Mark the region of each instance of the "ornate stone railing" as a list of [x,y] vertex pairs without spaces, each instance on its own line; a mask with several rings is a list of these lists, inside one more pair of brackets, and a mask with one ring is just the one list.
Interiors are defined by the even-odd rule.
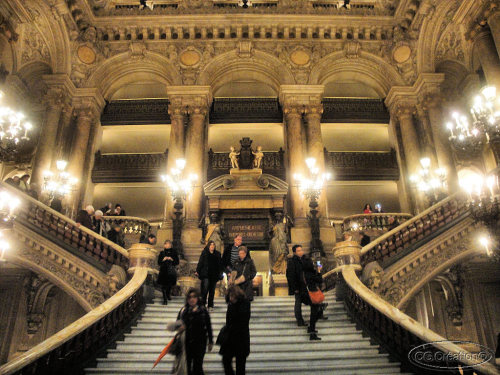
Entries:
[[[261,168],[265,174],[269,174],[284,180],[286,179],[286,173],[284,161],[284,152],[281,148],[278,152],[264,152],[264,156],[262,160]],[[207,180],[209,181],[224,174],[228,174],[231,168],[231,164],[228,153],[213,152],[210,148],[208,155],[208,163]]]
[[74,221],[27,195],[12,187],[2,183],[2,187],[12,192],[21,200],[21,204],[17,214],[16,221],[44,237],[47,238],[81,258],[103,265],[107,271],[114,265],[127,269],[128,263],[128,253],[126,250],[89,229],[78,224]]
[[[164,124],[170,124],[171,122],[168,110],[169,101],[166,99],[146,99],[142,100],[118,100],[109,102],[105,107],[101,116],[101,125],[141,125]],[[134,2],[135,6],[139,7],[139,2]]]
[[389,218],[394,218],[396,223],[402,224],[411,218],[412,214],[402,213],[374,213],[370,214],[360,214],[348,216],[344,218],[341,227],[343,232],[351,231],[352,232],[356,232],[370,230],[376,230],[380,231],[387,230],[392,224],[389,223]]
[[396,261],[414,248],[418,247],[434,238],[444,231],[449,226],[462,220],[469,215],[468,207],[465,199],[461,199],[461,197],[458,193],[445,199],[394,229],[383,235],[363,248],[361,252],[361,263],[363,266],[373,261],[377,261],[384,268]]
[[[444,364],[435,359],[445,357],[449,354],[452,359],[446,364],[448,368],[447,374],[490,374],[499,374],[500,372],[490,363],[479,365],[471,359],[471,354],[433,331],[425,327],[369,290],[359,279],[356,274],[353,266],[343,266],[340,282],[345,289],[342,295],[346,307],[349,314],[363,330],[367,334],[396,359],[402,363],[403,371],[409,371],[424,375],[435,375],[437,370],[418,367],[409,361],[409,354],[411,350],[420,345],[427,344],[425,351],[426,355],[424,359],[427,366],[438,366]],[[467,366],[474,366],[472,371]]]
[[15,359],[0,367],[0,375],[52,375],[80,373],[87,361],[91,359],[110,342],[116,339],[118,334],[124,330],[139,313],[144,305],[143,288],[148,272],[147,268],[142,267],[136,269],[132,278],[121,290],[103,303],[70,325]]
[[154,182],[159,181],[159,176],[166,171],[166,167],[168,158],[168,149],[165,153],[159,154],[109,154],[103,155],[98,151],[95,155],[94,166],[92,172],[92,182],[97,183],[126,182]]
[[325,164],[327,168],[333,171],[336,180],[399,180],[399,169],[394,148],[389,152],[328,152],[325,148]]
[[110,226],[117,224],[121,225],[125,234],[132,234],[145,235],[149,234],[151,230],[151,226],[148,220],[142,218],[129,216],[103,216],[104,220],[109,223]]
[[210,113],[210,123],[249,123],[262,122],[281,123],[283,120],[283,114],[279,103],[278,98],[215,98]]
[[344,98],[323,98],[323,108],[322,123],[348,123],[352,122],[359,123],[378,123],[389,124],[390,116],[383,99],[366,99]]

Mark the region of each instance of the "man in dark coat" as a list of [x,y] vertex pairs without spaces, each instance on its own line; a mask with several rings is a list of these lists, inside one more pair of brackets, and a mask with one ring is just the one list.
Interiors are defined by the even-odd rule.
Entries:
[[84,209],[86,210],[80,210],[75,219],[76,223],[88,228],[88,229],[93,230],[92,219],[92,217],[91,217],[94,213],[94,208],[91,204]]
[[[238,250],[241,246],[245,246],[243,243],[243,239],[241,235],[237,235],[234,239],[234,243],[226,247],[222,256],[222,264],[224,268],[224,272],[225,272],[229,275],[233,268],[235,262],[238,258]],[[250,257],[249,249],[247,249],[248,256]]]
[[201,281],[201,298],[204,305],[207,304],[207,294],[208,296],[208,308],[211,309],[214,305],[214,297],[216,284],[221,278],[223,270],[222,265],[222,261],[220,253],[216,248],[214,241],[209,241],[207,245],[201,253],[195,274]]
[[[307,299],[308,297],[307,289],[303,278],[302,259],[304,252],[301,245],[295,245],[292,247],[293,257],[288,260],[286,274],[289,291],[289,295],[295,295],[295,300],[294,311],[296,320],[298,326],[304,326],[306,325],[302,316],[302,301]],[[304,298],[306,294],[307,298]]]
[[164,300],[163,304],[166,305],[171,298],[170,295],[171,288],[176,284],[177,278],[177,272],[175,268],[179,263],[179,259],[177,251],[172,247],[172,243],[169,239],[164,242],[164,249],[159,253],[158,260],[158,264],[160,267],[160,269],[157,281],[161,286]]
[[295,298],[295,302],[294,311],[298,326],[306,326],[302,314],[301,305],[303,304],[311,306],[310,323],[308,329],[310,336],[310,340],[321,340],[316,334],[317,332],[315,327],[321,311],[321,305],[312,304],[309,295],[308,290],[315,291],[321,285],[322,281],[321,275],[315,270],[312,260],[308,257],[304,256],[304,252],[301,245],[294,245],[292,248],[294,255],[288,262],[286,275],[289,287],[289,294],[294,294]]

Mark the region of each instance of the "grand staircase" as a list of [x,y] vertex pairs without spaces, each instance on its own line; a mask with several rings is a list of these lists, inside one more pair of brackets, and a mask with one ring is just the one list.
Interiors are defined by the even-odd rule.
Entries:
[[[370,344],[369,338],[365,338],[350,321],[341,302],[336,302],[332,293],[326,296],[329,305],[325,313],[329,320],[319,320],[317,327],[322,341],[310,342],[305,328],[296,326],[293,311],[294,297],[257,297],[253,303],[250,325],[251,341],[251,353],[247,361],[247,374],[310,374],[323,375],[400,374],[400,364],[389,361],[388,355],[379,353],[378,347]],[[174,321],[185,299],[174,296],[168,306],[163,306],[158,297],[152,304],[148,304],[136,327],[117,344],[116,349],[109,350],[106,358],[98,359],[96,368],[86,369],[86,374],[97,374],[101,375],[169,373],[172,367],[173,357],[168,354],[152,372],[151,367],[158,354],[174,335],[165,329],[167,322]],[[213,352],[205,355],[204,368],[206,374],[224,374],[218,346],[214,346]],[[215,309],[211,314],[214,336],[214,340],[225,321],[226,306],[222,298],[215,300]],[[303,307],[303,313],[306,320],[309,314],[309,307]]]

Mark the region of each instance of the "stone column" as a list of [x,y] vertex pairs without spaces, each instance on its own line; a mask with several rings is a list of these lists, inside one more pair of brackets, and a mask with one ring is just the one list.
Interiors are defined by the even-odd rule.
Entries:
[[487,20],[496,48],[498,56],[499,54],[500,56],[500,9],[498,8],[497,8],[490,14]]
[[450,195],[459,190],[458,182],[458,178],[450,143],[448,139],[447,129],[445,128],[442,113],[442,100],[441,96],[433,94],[435,95],[427,95],[423,101],[424,108],[427,109],[433,135],[434,144],[439,167],[446,169],[447,175],[448,191]]
[[[84,89],[85,92],[80,93],[75,99],[76,129],[74,140],[71,150],[68,165],[68,171],[71,175],[79,180],[76,188],[73,192],[69,202],[69,206],[74,214],[76,212],[85,188],[87,181],[84,181],[84,173],[88,157],[87,152],[92,128],[98,120],[105,102],[101,95],[95,90]],[[87,165],[88,169],[93,166]]]
[[493,40],[491,34],[487,32],[481,32],[474,37],[474,48],[476,55],[477,55],[486,78],[488,84],[493,85],[500,89],[500,59]]
[[52,160],[55,155],[55,148],[57,132],[62,110],[64,93],[60,88],[50,88],[44,99],[44,103],[47,108],[46,111],[43,127],[40,132],[35,156],[32,169],[31,183],[36,183],[40,188],[43,184],[43,173],[51,168]]
[[192,173],[196,174],[198,178],[187,203],[186,212],[186,217],[187,225],[192,226],[197,226],[202,214],[202,198],[203,192],[202,187],[204,179],[203,167],[206,154],[205,151],[205,129],[206,119],[208,112],[208,108],[201,106],[193,106],[188,108],[189,124],[186,140],[186,173]]
[[304,199],[300,193],[297,184],[293,179],[294,174],[304,174],[305,169],[304,164],[305,156],[303,152],[303,140],[301,135],[302,121],[302,106],[292,106],[288,106],[283,108],[285,120],[287,143],[288,163],[290,186],[290,196],[292,207],[293,216],[295,220],[305,220],[306,214],[304,204]]
[[[173,105],[171,101],[169,108],[169,113],[171,120],[170,140],[168,150],[168,156],[166,173],[170,173],[171,169],[175,167],[177,159],[184,158],[184,126],[186,111],[185,107]],[[164,216],[165,225],[170,226],[172,225],[173,200],[169,189],[167,188]]]

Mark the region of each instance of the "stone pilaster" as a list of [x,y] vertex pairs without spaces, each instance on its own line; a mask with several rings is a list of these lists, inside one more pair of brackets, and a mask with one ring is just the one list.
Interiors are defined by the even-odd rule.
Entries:
[[474,38],[474,50],[479,60],[488,84],[500,87],[500,59],[498,54],[491,34],[485,31],[481,31]]
[[31,182],[35,183],[39,186],[43,186],[43,173],[51,168],[52,161],[57,156],[55,150],[58,130],[62,111],[65,98],[72,95],[72,91],[74,91],[74,87],[67,75],[47,75],[42,78],[47,87],[47,92],[43,100],[46,109],[43,126],[40,132],[37,148],[33,164]]
[[496,3],[496,8],[492,10],[487,19],[488,24],[490,28],[491,32],[496,48],[497,54],[500,55],[500,6],[497,5],[499,3]]

